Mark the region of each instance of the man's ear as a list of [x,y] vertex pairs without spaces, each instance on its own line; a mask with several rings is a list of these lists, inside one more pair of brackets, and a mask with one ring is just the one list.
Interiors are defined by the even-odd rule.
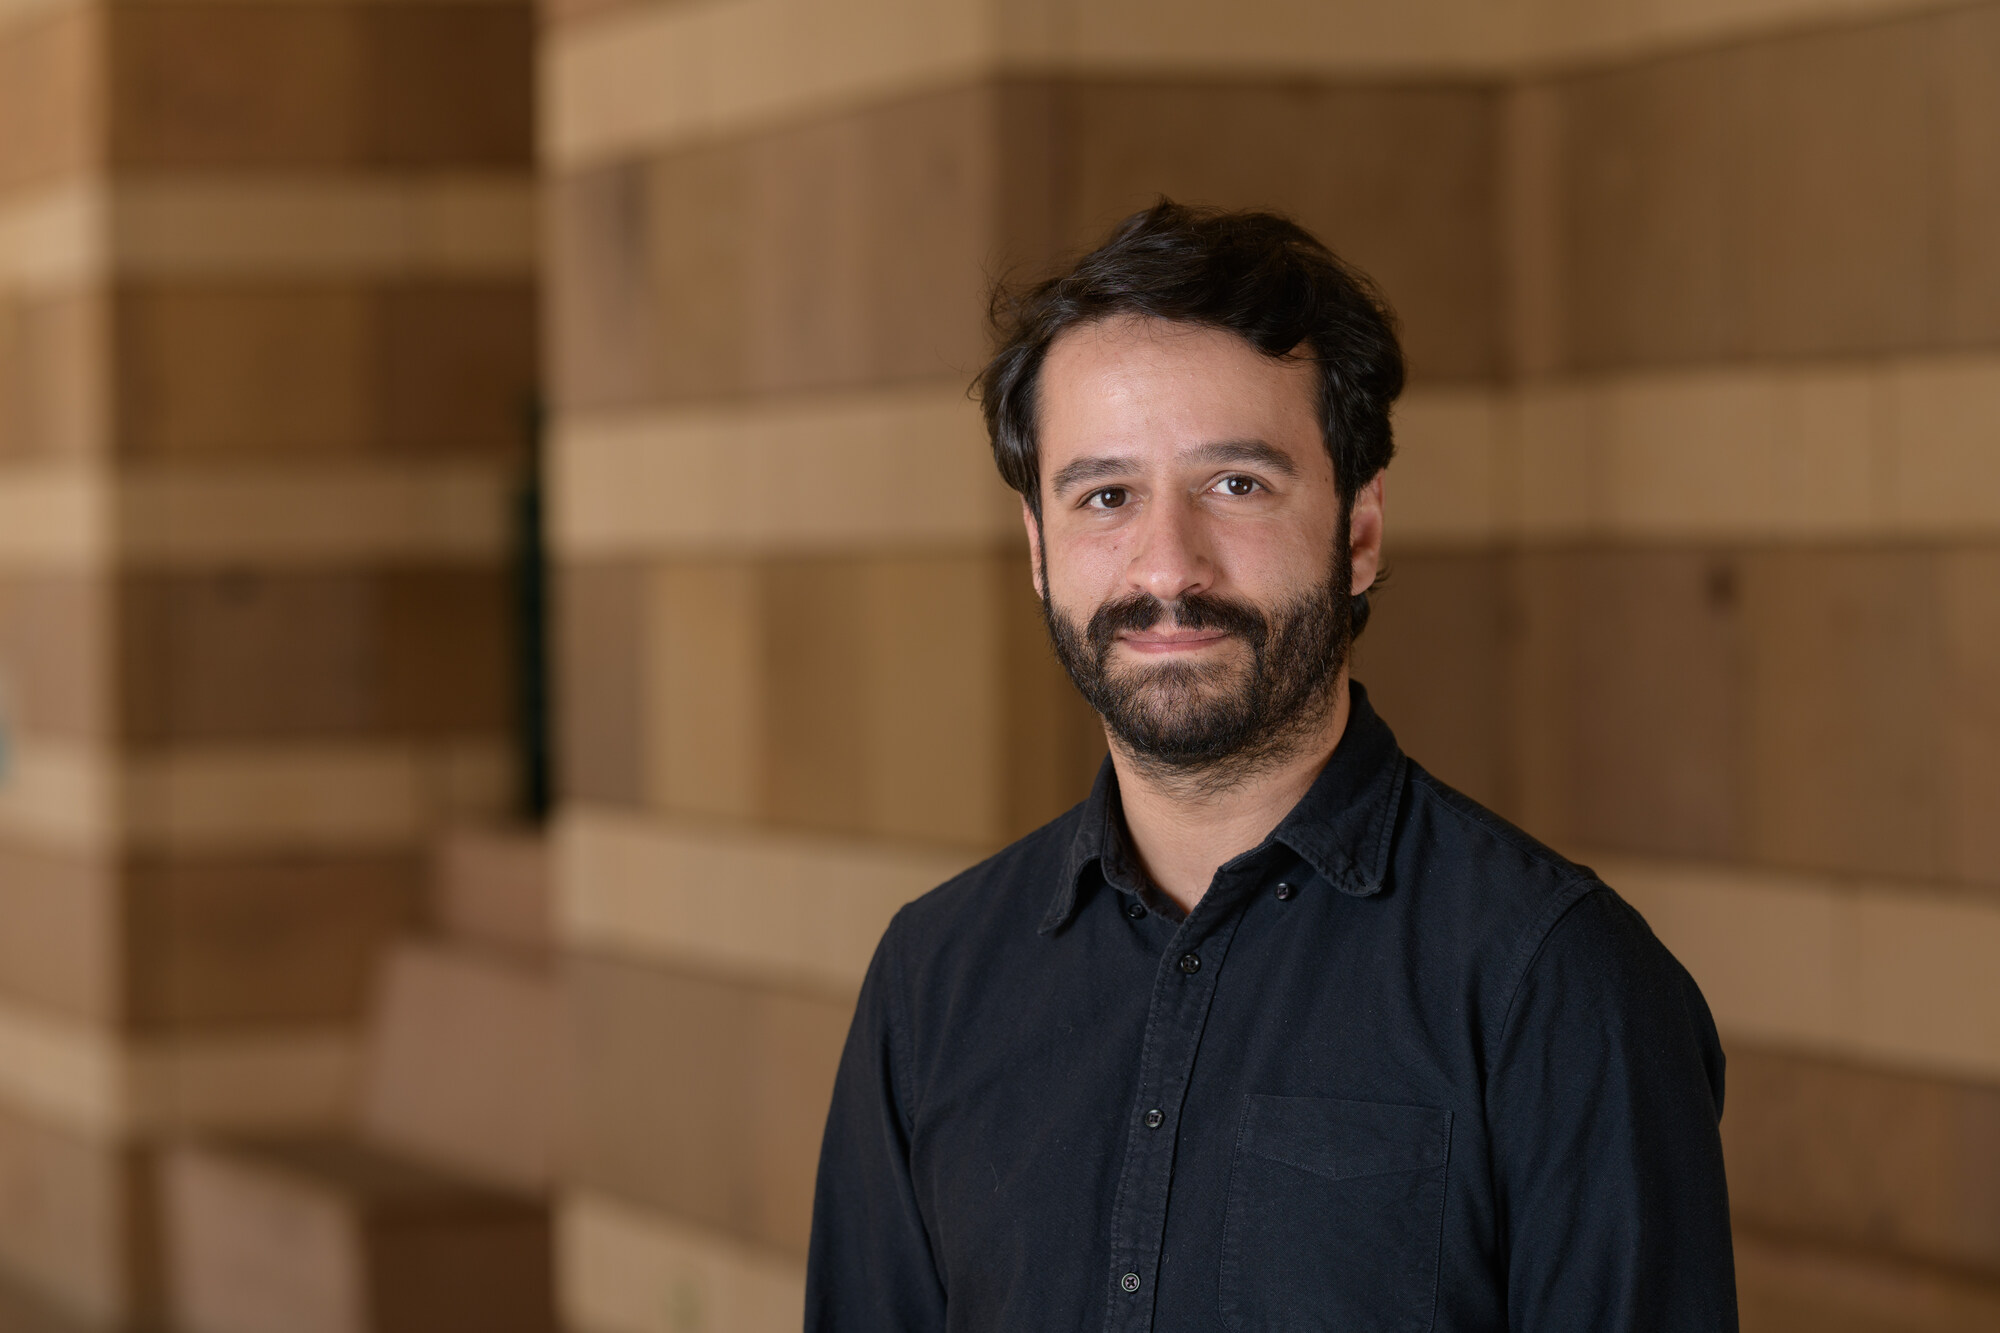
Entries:
[[1027,537],[1031,566],[1031,580],[1038,599],[1045,597],[1042,558],[1043,550],[1039,521],[1025,495],[1022,500],[1022,518]]
[[1349,531],[1352,591],[1357,594],[1366,591],[1374,582],[1381,568],[1384,530],[1385,471],[1378,471],[1372,479],[1357,491],[1349,522]]

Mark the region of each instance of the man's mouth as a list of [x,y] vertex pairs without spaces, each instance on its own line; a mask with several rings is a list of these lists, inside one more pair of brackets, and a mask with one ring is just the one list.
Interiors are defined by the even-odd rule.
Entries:
[[1222,642],[1232,637],[1228,631],[1218,630],[1175,630],[1127,631],[1117,634],[1117,641],[1136,652],[1150,655],[1194,651]]

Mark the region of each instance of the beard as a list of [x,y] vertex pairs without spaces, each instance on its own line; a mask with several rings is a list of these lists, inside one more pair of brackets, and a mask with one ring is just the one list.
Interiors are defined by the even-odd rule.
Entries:
[[[1043,612],[1054,650],[1074,683],[1136,765],[1154,777],[1197,789],[1220,790],[1293,753],[1316,729],[1334,702],[1333,688],[1352,643],[1351,567],[1342,541],[1325,580],[1269,612],[1245,600],[1194,592],[1167,604],[1143,592],[1100,605],[1082,625],[1055,608],[1044,581]],[[1224,632],[1245,650],[1224,661],[1113,665],[1111,655],[1119,633],[1148,631],[1169,620],[1176,629]]]

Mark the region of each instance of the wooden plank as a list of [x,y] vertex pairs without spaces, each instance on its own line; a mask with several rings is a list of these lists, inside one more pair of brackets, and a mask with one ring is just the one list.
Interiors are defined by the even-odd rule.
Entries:
[[550,1233],[546,1205],[529,1197],[476,1187],[377,1150],[330,1139],[212,1144],[172,1149],[162,1165],[162,1204],[169,1234],[169,1287],[174,1317],[190,1333],[553,1333]]

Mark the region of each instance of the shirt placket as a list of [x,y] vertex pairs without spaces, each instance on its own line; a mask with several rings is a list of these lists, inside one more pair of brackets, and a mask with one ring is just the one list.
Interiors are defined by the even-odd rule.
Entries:
[[1111,1257],[1105,1333],[1141,1333],[1152,1329],[1180,1116],[1226,952],[1243,914],[1240,900],[1221,911],[1203,911],[1228,887],[1221,877],[1172,938],[1157,971],[1143,1036],[1137,1093],[1128,1113],[1124,1162],[1111,1219]]

